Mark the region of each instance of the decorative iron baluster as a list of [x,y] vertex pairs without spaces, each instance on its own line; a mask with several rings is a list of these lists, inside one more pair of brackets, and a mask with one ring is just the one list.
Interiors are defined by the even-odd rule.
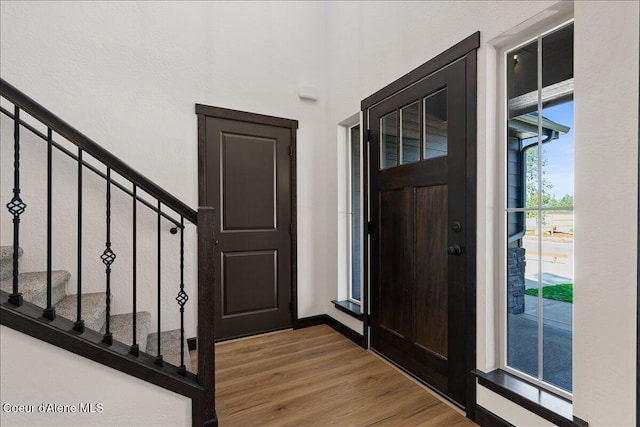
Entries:
[[78,164],[78,176],[77,180],[78,184],[77,217],[77,299],[77,311],[76,320],[74,324],[73,330],[82,333],[84,332],[84,321],[82,318],[82,192],[83,162],[82,160],[83,150],[79,147],[77,160]]
[[9,302],[17,307],[23,305],[23,295],[19,291],[18,265],[19,249],[19,233],[20,215],[26,210],[26,205],[20,198],[20,143],[20,110],[18,106],[15,106],[14,117],[14,179],[13,198],[6,206],[13,217],[13,285],[12,292],[9,296]]
[[105,333],[102,342],[112,346],[113,338],[110,329],[110,283],[111,265],[114,261],[116,257],[115,253],[111,249],[110,231],[111,225],[111,168],[107,166],[107,179],[106,202],[106,246],[105,250],[101,256],[102,261],[106,267],[106,320]]
[[160,366],[163,366],[163,358],[161,354],[161,212],[161,203],[158,199],[157,234],[157,244],[158,248],[157,255],[157,275],[158,285],[157,296],[158,294],[157,303],[157,355],[154,360],[154,363]]
[[47,136],[47,219],[47,299],[47,304],[42,316],[52,321],[56,316],[55,308],[52,307],[52,235],[52,141],[52,129],[48,127]]
[[133,340],[130,348],[129,353],[137,357],[139,354],[139,346],[137,343],[137,313],[136,315],[137,307],[137,293],[136,289],[137,283],[137,209],[137,186],[133,183],[133,204],[132,209],[133,225],[132,229],[133,245],[133,252],[132,256],[133,260],[132,270],[133,276],[133,294],[132,298],[133,308]]
[[189,298],[184,289],[184,219],[181,215],[180,240],[180,290],[176,298],[177,301],[180,307],[180,319],[181,325],[180,329],[181,363],[178,369],[178,373],[182,375],[186,375],[186,368],[184,362],[184,306]]

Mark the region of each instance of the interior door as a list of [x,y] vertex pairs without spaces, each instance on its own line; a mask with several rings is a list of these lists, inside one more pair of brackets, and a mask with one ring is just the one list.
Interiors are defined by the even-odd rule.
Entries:
[[220,340],[290,327],[292,323],[292,157],[293,153],[292,140],[297,122],[279,118],[271,125],[268,117],[207,107],[223,117],[207,116],[204,120],[205,130],[204,153],[200,153],[205,163],[205,195],[216,211],[214,263],[215,270],[215,339]]
[[369,108],[370,155],[371,283],[371,347],[461,405],[465,405],[468,367],[466,362],[465,287],[468,250],[465,246],[468,228],[467,213],[466,158],[467,160],[465,60],[458,60]]

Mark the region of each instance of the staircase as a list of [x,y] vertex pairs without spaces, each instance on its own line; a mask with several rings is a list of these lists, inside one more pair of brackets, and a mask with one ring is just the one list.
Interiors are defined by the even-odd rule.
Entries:
[[[66,285],[71,276],[68,271],[52,271],[52,304],[56,310],[56,314],[71,321],[76,317],[77,294],[66,294]],[[82,316],[86,327],[96,332],[105,333],[106,314],[106,294],[102,292],[82,294]],[[19,279],[24,300],[44,309],[46,304],[47,271],[20,273]],[[141,311],[136,314],[137,342],[141,350],[152,355],[157,354],[157,332],[150,333],[151,327],[151,312]],[[133,345],[133,313],[110,315],[110,330],[115,340],[128,345]],[[180,330],[161,331],[161,344],[163,355],[163,360],[176,366],[180,366]],[[12,285],[12,264],[13,248],[3,245],[0,249],[0,290],[10,293]],[[189,352],[185,352],[185,363],[187,370],[191,370],[191,361]],[[188,347],[185,339],[184,348]],[[21,248],[18,253],[24,254]]]
[[[111,153],[0,77],[0,113],[13,121],[13,135],[9,137],[3,132],[2,145],[11,144],[13,151],[13,195],[11,200],[1,200],[1,208],[8,208],[13,228],[13,245],[0,247],[0,324],[189,398],[192,402],[192,426],[217,426],[214,397],[214,341],[213,284],[214,209],[208,206],[200,206],[197,212],[132,168]],[[71,158],[77,170],[77,212],[68,212],[77,222],[77,259],[80,266],[84,255],[81,243],[84,238],[82,216],[83,194],[88,191],[82,188],[83,172],[90,171],[102,179],[106,189],[104,225],[107,233],[101,260],[105,267],[104,274],[106,286],[104,292],[82,293],[80,268],[78,272],[76,294],[67,294],[70,272],[52,269],[52,231],[55,226],[52,215],[52,153],[54,149]],[[42,185],[46,190],[47,221],[35,229],[46,243],[47,271],[24,272],[20,270],[20,260],[24,253],[20,240],[21,214],[31,208],[35,194],[22,191],[20,186],[21,164],[38,159],[21,158],[21,136],[26,131],[45,144],[47,155],[47,178]],[[133,271],[131,283],[118,283],[131,297],[132,313],[111,314],[111,265],[117,256],[112,250],[111,232],[112,188],[129,197],[132,203]],[[151,312],[136,310],[137,280],[136,270],[142,259],[151,260],[157,256],[157,286],[156,292],[157,309],[153,311],[157,324],[152,333]],[[168,295],[161,291],[161,222],[172,223],[171,234],[179,234],[179,253],[175,253],[180,280]],[[153,222],[154,229],[157,223],[157,251],[143,253],[137,258],[137,205],[150,210],[158,217]],[[197,292],[187,295],[184,282],[185,260],[184,230],[186,226],[195,226],[197,234]],[[193,374],[185,333],[185,308],[195,311],[197,322],[198,367]],[[180,329],[161,331],[162,302],[169,298],[180,319]],[[83,159],[84,152],[93,160],[89,163]],[[13,104],[13,112],[4,107],[7,103]],[[56,141],[59,135],[65,142]]]

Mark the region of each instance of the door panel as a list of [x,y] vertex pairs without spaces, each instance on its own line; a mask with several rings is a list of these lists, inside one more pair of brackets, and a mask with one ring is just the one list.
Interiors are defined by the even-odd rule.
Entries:
[[[465,351],[465,258],[467,189],[466,184],[466,156],[465,61],[460,59],[426,78],[369,108],[370,144],[370,218],[374,226],[371,239],[371,347],[464,406],[467,375]],[[461,229],[452,230],[454,222],[462,224]],[[395,142],[398,134],[400,142]]]
[[381,289],[382,298],[388,303],[380,307],[380,326],[405,339],[409,330],[410,313],[405,312],[406,298],[409,293],[407,286],[410,282],[403,275],[408,273],[407,268],[401,264],[406,260],[398,258],[396,254],[403,251],[407,244],[411,231],[407,228],[411,226],[403,221],[410,204],[409,193],[403,190],[384,191],[380,195],[381,221],[384,225],[381,229],[381,259],[386,260],[381,263],[380,275],[383,282],[391,284]]
[[[277,250],[269,251],[237,252],[228,252],[222,254],[223,259],[221,273],[222,296],[223,306],[222,318],[255,313],[260,312],[278,310],[277,267]],[[255,281],[256,276],[260,277],[261,281]]]
[[416,264],[416,301],[423,309],[416,312],[415,323],[415,343],[445,359],[448,355],[448,284],[447,223],[448,189],[446,185],[416,188],[416,259],[422,260]]
[[291,163],[290,150],[292,139],[291,128],[213,117],[206,117],[207,170],[206,187],[213,206],[219,214],[219,220],[216,224],[215,269],[215,328],[216,340],[224,339],[291,327],[291,220]]
[[232,231],[267,229],[276,229],[276,194],[277,140],[237,134],[221,132],[221,157],[220,166],[222,170],[221,203],[222,231]]

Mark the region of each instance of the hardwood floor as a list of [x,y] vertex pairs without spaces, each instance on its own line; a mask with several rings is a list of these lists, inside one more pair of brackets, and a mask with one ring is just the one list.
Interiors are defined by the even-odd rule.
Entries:
[[[290,330],[225,342],[216,345],[216,408],[221,427],[240,426],[474,426],[475,424],[423,387],[375,355],[362,349],[326,325],[296,330]],[[192,356],[192,363],[197,364],[196,358]]]

